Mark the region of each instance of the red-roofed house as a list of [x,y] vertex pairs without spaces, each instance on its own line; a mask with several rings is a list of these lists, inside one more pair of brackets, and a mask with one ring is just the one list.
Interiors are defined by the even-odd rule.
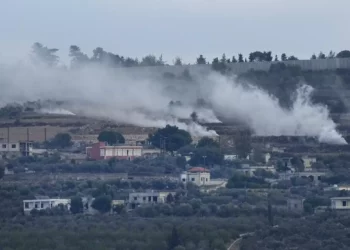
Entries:
[[187,171],[183,172],[180,177],[182,183],[183,182],[184,184],[188,183],[192,183],[198,186],[209,185],[210,183],[210,172],[208,169],[201,167],[193,167]]

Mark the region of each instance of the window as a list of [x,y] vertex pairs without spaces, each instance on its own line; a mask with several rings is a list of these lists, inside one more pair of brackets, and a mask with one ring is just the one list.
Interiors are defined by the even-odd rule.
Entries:
[[137,197],[134,197],[135,202],[137,199]]
[[208,178],[206,178],[206,181],[208,181]]
[[127,150],[127,157],[129,154],[129,150]]
[[40,204],[41,208],[44,208],[44,204],[42,203]]
[[345,207],[347,206],[347,201],[342,201],[342,206]]
[[204,177],[201,177],[201,181],[204,181]]
[[7,145],[6,144],[2,144],[2,148],[5,149],[7,148]]
[[149,203],[150,202],[151,202],[152,197],[150,195],[148,198]]
[[35,208],[36,210],[39,206],[39,203],[35,203]]
[[16,147],[16,144],[12,144],[11,147],[13,149],[17,148]]
[[27,201],[25,204],[25,208],[28,209],[29,207],[29,203]]
[[153,196],[153,200],[156,204],[157,203],[157,199],[158,197],[157,196]]
[[195,178],[191,178],[191,181],[194,182],[195,180]]
[[187,180],[184,178],[181,180],[184,182]]
[[146,197],[143,197],[143,201],[146,201]]

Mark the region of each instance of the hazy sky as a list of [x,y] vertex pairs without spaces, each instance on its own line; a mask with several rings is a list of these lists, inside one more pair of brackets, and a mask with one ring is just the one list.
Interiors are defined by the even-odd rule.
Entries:
[[348,12],[350,5],[350,0],[159,0],[0,0],[0,59],[13,59],[29,52],[31,44],[37,41],[49,47],[59,48],[61,58],[67,62],[68,47],[73,44],[80,46],[82,50],[90,55],[92,50],[99,45],[106,50],[122,55],[140,58],[151,53],[157,55],[163,54],[163,58],[170,64],[175,56],[181,56],[185,62],[192,63],[199,54],[211,59],[224,53],[229,57],[242,53],[246,56],[250,52],[256,50],[270,50],[279,54],[284,52],[308,59],[315,52],[332,50],[338,52],[343,49],[350,49],[350,34],[347,29],[350,19]]

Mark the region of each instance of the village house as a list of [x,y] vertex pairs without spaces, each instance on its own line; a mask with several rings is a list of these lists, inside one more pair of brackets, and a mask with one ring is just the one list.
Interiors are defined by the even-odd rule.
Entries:
[[331,199],[331,209],[336,210],[349,210],[350,208],[350,197],[334,197],[332,198]]
[[165,203],[167,198],[169,194],[175,195],[177,193],[173,192],[161,192],[149,191],[147,192],[139,192],[129,193],[129,201],[128,199],[129,208],[134,209],[139,206],[142,205],[150,204]]
[[143,147],[141,146],[119,145],[109,146],[107,143],[103,142],[98,142],[89,147],[86,148],[86,150],[87,158],[96,160],[100,160],[113,158],[131,160],[142,156],[142,151]]
[[317,162],[317,161],[316,157],[312,157],[304,156],[303,158],[302,156],[302,160],[305,168],[305,171],[312,171],[312,164]]
[[33,142],[29,141],[20,141],[16,142],[0,142],[0,154],[7,154],[21,156],[28,156],[32,155],[33,146]]
[[300,213],[304,211],[304,198],[288,198],[287,201],[287,210],[290,211],[296,212]]
[[186,184],[187,183],[192,183],[198,186],[209,185],[210,185],[211,180],[210,179],[210,172],[208,169],[201,167],[194,167],[184,172],[180,175],[180,179],[182,183]]
[[251,166],[248,164],[242,164],[242,168],[236,170],[248,176],[254,176],[255,172],[258,170],[264,170],[272,173],[276,173],[276,170],[274,166],[263,165],[259,165]]
[[40,210],[50,209],[54,207],[58,207],[60,204],[68,209],[70,208],[70,199],[59,199],[61,198],[55,199],[50,199],[49,197],[45,196],[36,196],[35,199],[31,200],[23,200],[23,206],[24,214],[30,214],[30,213],[33,209]]

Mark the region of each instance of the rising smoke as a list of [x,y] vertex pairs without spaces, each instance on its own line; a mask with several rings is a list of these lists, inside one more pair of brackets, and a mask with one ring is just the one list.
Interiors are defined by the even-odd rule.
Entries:
[[[135,69],[114,69],[91,63],[79,68],[69,69],[62,67],[53,68],[25,63],[14,65],[0,64],[0,82],[1,86],[0,99],[1,104],[49,99],[63,101],[61,107],[42,107],[42,112],[50,113],[54,110],[68,114],[79,114],[99,118],[106,118],[118,122],[147,127],[163,127],[167,124],[175,125],[188,131],[194,136],[211,136],[216,135],[216,131],[210,131],[196,122],[190,121],[191,115],[195,112],[197,121],[204,123],[220,122],[216,115],[217,113],[226,120],[237,120],[246,124],[258,135],[295,135],[316,137],[322,142],[336,144],[347,144],[336,130],[336,125],[329,117],[329,113],[326,107],[312,104],[310,100],[311,87],[304,85],[297,90],[295,100],[291,110],[282,109],[277,100],[261,89],[252,86],[248,87],[238,83],[231,79],[215,74],[197,76],[197,81],[185,84],[166,81],[149,75],[144,76]],[[209,107],[196,105],[199,99],[204,100],[209,103]],[[181,105],[169,105],[173,100],[181,101]],[[185,123],[180,119],[189,119]]]

